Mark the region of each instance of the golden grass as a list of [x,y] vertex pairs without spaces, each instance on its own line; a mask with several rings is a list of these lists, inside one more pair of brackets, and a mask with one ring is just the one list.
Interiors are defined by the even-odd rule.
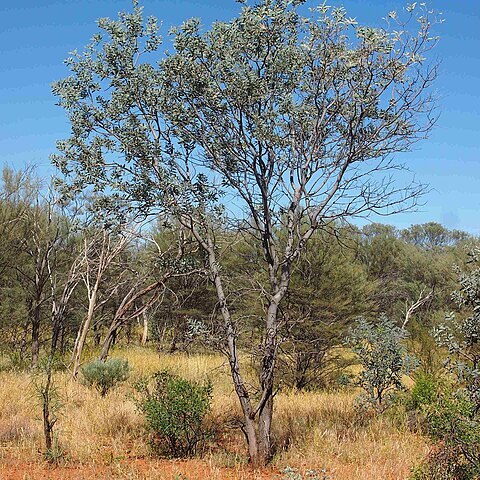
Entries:
[[[149,476],[132,461],[136,458],[149,459],[149,450],[145,444],[142,420],[129,396],[132,381],[166,367],[189,379],[200,380],[207,376],[213,381],[214,391],[211,420],[217,426],[240,414],[223,357],[216,355],[159,355],[147,349],[131,348],[115,352],[114,356],[128,359],[133,368],[131,381],[115,389],[103,398],[94,390],[72,380],[67,373],[58,373],[55,377],[63,404],[56,429],[60,446],[66,453],[70,465],[107,466],[113,478],[164,478],[155,474],[156,465],[152,459]],[[307,392],[283,391],[276,396],[273,437],[278,449],[273,465],[279,469],[288,465],[304,469],[309,468],[326,469],[334,480],[388,480],[407,478],[411,467],[425,456],[428,446],[424,438],[396,425],[387,415],[363,423],[353,409],[355,393],[349,392]],[[0,459],[16,459],[25,462],[39,462],[43,444],[39,406],[29,373],[0,372]],[[221,467],[230,466],[238,473],[234,478],[243,478],[244,442],[242,434],[237,431],[222,429],[222,442],[225,448],[214,447],[204,460],[209,466],[210,478],[222,478]]]

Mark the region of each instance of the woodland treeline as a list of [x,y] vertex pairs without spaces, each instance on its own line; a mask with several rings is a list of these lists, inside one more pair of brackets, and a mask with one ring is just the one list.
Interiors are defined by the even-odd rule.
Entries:
[[[13,367],[36,367],[52,349],[76,377],[87,350],[104,361],[116,345],[135,344],[149,345],[163,352],[223,350],[222,327],[216,294],[207,268],[205,255],[186,230],[169,218],[157,218],[147,223],[124,223],[122,228],[99,222],[88,213],[89,198],[80,198],[68,205],[60,203],[33,170],[16,171],[4,168],[0,193],[0,224],[2,241],[0,245],[0,349]],[[347,359],[339,351],[348,330],[359,316],[374,318],[383,312],[409,333],[409,346],[427,373],[440,367],[430,330],[444,321],[445,313],[453,309],[451,294],[457,286],[456,265],[463,266],[468,260],[468,251],[479,241],[476,236],[431,222],[402,229],[374,222],[361,227],[344,224],[315,232],[293,274],[290,289],[281,310],[280,346],[277,367],[282,373],[280,383],[301,389],[331,386],[341,377]],[[267,274],[259,260],[262,248],[240,230],[219,225],[215,232],[223,269],[238,328],[239,348],[247,351],[254,366],[261,354],[255,350],[265,334],[261,319],[264,309],[259,289]]]

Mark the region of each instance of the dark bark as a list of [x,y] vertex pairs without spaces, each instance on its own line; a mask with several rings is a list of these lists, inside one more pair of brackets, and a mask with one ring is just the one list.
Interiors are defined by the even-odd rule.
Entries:
[[31,364],[32,368],[37,368],[39,360],[40,340],[39,336],[40,336],[41,310],[40,299],[36,298],[35,304],[31,324],[32,322],[31,335],[31,351],[32,355]]

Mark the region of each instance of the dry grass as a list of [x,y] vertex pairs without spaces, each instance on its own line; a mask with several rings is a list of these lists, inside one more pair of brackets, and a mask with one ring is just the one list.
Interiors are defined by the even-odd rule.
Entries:
[[[425,456],[428,446],[422,437],[398,426],[385,415],[367,422],[358,417],[353,408],[354,393],[342,392],[304,392],[286,391],[277,395],[273,437],[278,450],[273,465],[279,469],[288,465],[300,468],[325,468],[334,480],[388,480],[407,478],[411,467]],[[106,468],[108,472],[104,478],[175,478],[177,463],[170,462],[171,470],[165,475],[165,465],[149,458],[149,452],[144,440],[142,420],[128,396],[131,389],[130,384],[122,385],[103,398],[94,390],[72,380],[67,373],[58,373],[56,380],[63,404],[56,431],[62,448],[70,466],[81,464],[89,468]],[[0,460],[35,462],[41,461],[42,441],[40,411],[29,373],[0,372]],[[115,356],[128,359],[133,368],[132,381],[162,368],[168,368],[189,379],[202,379],[208,376],[214,384],[214,397],[211,422],[217,426],[226,425],[240,413],[223,358],[215,355],[157,355],[149,350],[134,348],[116,352]],[[216,446],[204,458],[203,467],[208,469],[208,475],[188,476],[189,480],[196,478],[250,478],[244,468],[245,458],[244,441],[241,433],[223,427],[220,433],[222,447]],[[226,476],[224,467],[229,467],[234,476]],[[85,471],[81,477],[89,478]]]

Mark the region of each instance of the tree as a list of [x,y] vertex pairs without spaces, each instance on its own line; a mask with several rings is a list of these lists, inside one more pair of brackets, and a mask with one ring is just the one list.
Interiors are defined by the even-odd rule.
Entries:
[[348,228],[339,231],[339,238],[333,238],[327,234],[320,232],[313,236],[296,266],[283,307],[286,318],[285,325],[281,332],[283,339],[279,361],[279,367],[282,373],[282,381],[291,384],[300,389],[313,386],[324,385],[342,368],[342,358],[334,353],[334,348],[341,345],[346,331],[358,316],[368,314],[377,306],[371,301],[378,284],[375,280],[368,277],[365,266],[355,257],[355,248],[354,237]]
[[[27,313],[25,332],[30,328],[31,342],[31,367],[37,367],[40,353],[42,324],[51,298],[49,284],[49,265],[51,258],[57,255],[62,247],[62,236],[65,232],[66,219],[61,216],[51,192],[44,188],[39,178],[30,170],[16,172],[6,169],[4,173],[4,186],[5,199],[3,206],[4,221],[2,222],[3,244],[7,250],[3,257],[3,266],[12,277],[17,277],[17,285],[23,292],[21,296],[25,301]],[[16,295],[20,297],[18,289]],[[13,301],[18,303],[18,298]]]
[[[65,192],[70,195],[89,186],[105,194],[98,208],[119,214],[129,208],[146,214],[166,213],[184,226],[203,250],[218,300],[217,311],[223,322],[223,348],[229,361],[233,383],[241,405],[250,457],[256,466],[267,462],[273,453],[270,434],[273,411],[274,376],[282,318],[280,306],[288,291],[293,267],[315,230],[333,228],[337,221],[376,212],[390,214],[413,207],[425,187],[414,183],[400,186],[393,183],[393,173],[401,167],[394,157],[428,134],[435,120],[431,113],[435,102],[429,92],[437,70],[423,58],[437,42],[431,31],[434,20],[426,7],[410,5],[406,16],[417,21],[418,31],[409,36],[406,26],[393,11],[385,29],[360,26],[340,8],[316,7],[309,18],[302,15],[303,0],[263,0],[252,6],[245,0],[240,15],[229,22],[215,22],[209,31],[201,32],[199,20],[191,19],[171,32],[175,51],[154,64],[143,60],[148,55],[157,62],[160,43],[156,18],[143,21],[141,8],[136,4],[133,13],[121,13],[118,20],[102,19],[98,22],[105,35],[97,34],[84,53],[76,53],[66,61],[73,74],[53,87],[72,124],[72,137],[58,143],[59,154],[52,159],[69,180]],[[259,302],[264,310],[259,382],[256,391],[247,386],[240,366],[238,347],[238,320],[232,307],[217,240],[233,225],[236,232],[258,241],[262,248],[262,262],[268,274],[266,283],[258,286]]]
[[[116,309],[102,345],[99,359],[105,361],[114,339],[121,328],[130,321],[142,315],[146,315],[147,311],[163,300],[168,289],[167,284],[173,278],[192,276],[201,273],[204,269],[199,267],[193,259],[188,249],[188,243],[185,239],[183,232],[179,230],[177,241],[168,245],[165,249],[153,238],[149,239],[157,248],[152,252],[144,252],[143,259],[137,258],[136,270],[132,268],[134,275],[127,279],[128,289],[122,296],[120,303]],[[144,330],[142,337],[142,345],[146,334]]]

